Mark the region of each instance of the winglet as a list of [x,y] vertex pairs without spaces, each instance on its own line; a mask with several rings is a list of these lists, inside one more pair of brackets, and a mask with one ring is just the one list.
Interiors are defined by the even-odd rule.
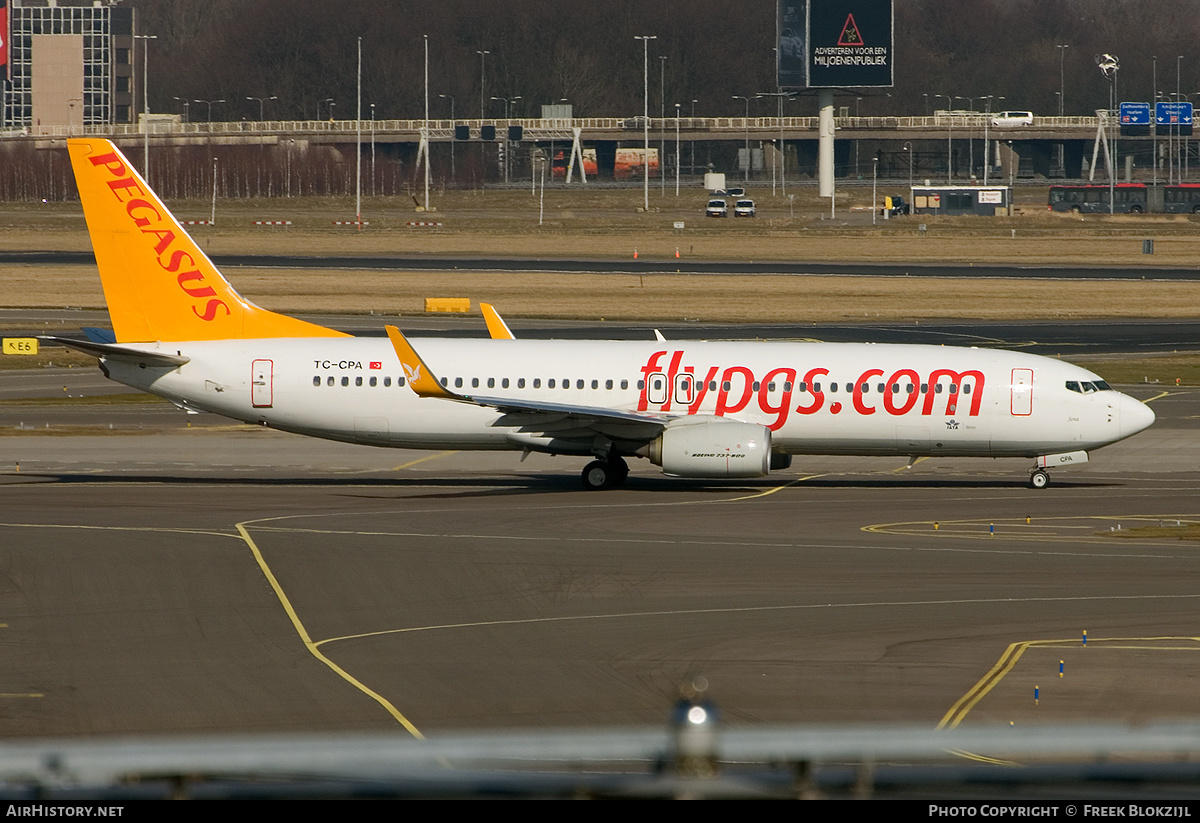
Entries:
[[480,308],[488,328],[491,339],[504,339],[511,340],[516,338],[509,328],[491,304],[485,303],[480,303]]
[[397,327],[386,324],[385,329],[400,361],[410,386],[419,397],[431,397],[454,400],[463,400],[461,396],[445,388],[438,380]]

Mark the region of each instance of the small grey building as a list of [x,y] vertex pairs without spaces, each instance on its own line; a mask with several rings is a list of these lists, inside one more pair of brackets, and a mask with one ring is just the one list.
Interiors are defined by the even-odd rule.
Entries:
[[1011,213],[1012,189],[1008,186],[978,186],[927,185],[912,187],[912,214],[1007,216]]

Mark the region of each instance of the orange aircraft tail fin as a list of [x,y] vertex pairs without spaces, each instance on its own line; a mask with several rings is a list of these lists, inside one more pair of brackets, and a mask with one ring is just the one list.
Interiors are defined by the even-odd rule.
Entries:
[[341,337],[343,333],[261,308],[239,296],[114,144],[104,139],[70,139],[67,144],[117,342],[141,342],[293,337]]

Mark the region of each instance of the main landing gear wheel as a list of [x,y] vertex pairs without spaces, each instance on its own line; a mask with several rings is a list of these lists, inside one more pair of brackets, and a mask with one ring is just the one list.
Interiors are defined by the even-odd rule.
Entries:
[[599,490],[616,486],[623,484],[628,474],[628,466],[622,458],[615,457],[607,461],[596,460],[586,465],[582,473],[582,481],[585,488],[589,490]]
[[613,476],[609,464],[602,461],[596,460],[586,465],[582,473],[582,481],[585,488],[589,490],[600,490],[610,486]]
[[629,473],[629,468],[625,460],[615,456],[609,459],[609,465],[612,475],[612,485],[617,486],[623,485]]
[[1036,470],[1030,474],[1030,484],[1032,488],[1039,489],[1045,488],[1049,483],[1050,479],[1048,473],[1042,470]]

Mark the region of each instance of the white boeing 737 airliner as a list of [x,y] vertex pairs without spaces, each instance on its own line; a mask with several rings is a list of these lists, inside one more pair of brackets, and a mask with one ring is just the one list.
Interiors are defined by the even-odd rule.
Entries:
[[918,345],[728,342],[531,341],[514,339],[497,315],[485,306],[491,340],[406,339],[396,327],[387,326],[388,338],[359,338],[259,308],[238,295],[119,151],[105,139],[69,140],[70,154],[113,325],[112,339],[92,333],[89,341],[48,338],[98,356],[105,376],[180,405],[290,432],[349,442],[402,448],[534,451],[592,457],[583,472],[584,485],[592,490],[621,484],[628,471],[625,457],[645,457],[674,477],[756,478],[788,466],[794,454],[1000,457],[1031,458],[1030,483],[1039,489],[1048,483],[1047,469],[1088,461],[1088,452],[1138,433],[1155,421],[1153,411],[1085,369],[1049,358],[1007,351]]

